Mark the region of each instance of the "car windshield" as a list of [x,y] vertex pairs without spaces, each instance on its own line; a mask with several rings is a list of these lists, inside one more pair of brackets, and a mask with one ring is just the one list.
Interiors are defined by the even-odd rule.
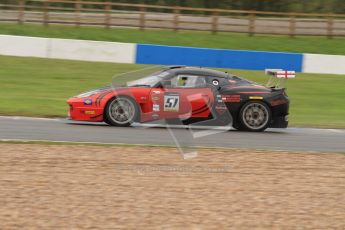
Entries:
[[161,72],[157,72],[151,75],[134,81],[128,82],[127,81],[127,86],[133,87],[136,86],[145,86],[152,87],[161,81],[165,76],[169,74],[168,72],[164,71],[159,71]]
[[164,70],[162,66],[144,66],[146,67],[140,69],[136,69],[131,71],[115,75],[112,78],[112,86],[114,87],[118,87],[131,86],[129,87],[142,86],[151,87],[158,83],[165,76],[169,74],[168,72]]

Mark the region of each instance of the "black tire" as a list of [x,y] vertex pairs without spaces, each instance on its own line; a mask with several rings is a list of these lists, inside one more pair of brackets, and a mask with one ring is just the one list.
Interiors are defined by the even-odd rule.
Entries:
[[134,100],[129,97],[124,96],[120,96],[118,97],[112,98],[107,104],[104,111],[104,121],[108,124],[112,126],[116,126],[125,127],[129,126],[134,122],[135,122],[139,121],[140,115],[140,110],[137,104]]
[[239,129],[242,130],[254,132],[259,132],[264,131],[268,127],[271,120],[271,111],[267,104],[261,101],[249,101],[243,105],[240,111],[239,116],[240,124]]

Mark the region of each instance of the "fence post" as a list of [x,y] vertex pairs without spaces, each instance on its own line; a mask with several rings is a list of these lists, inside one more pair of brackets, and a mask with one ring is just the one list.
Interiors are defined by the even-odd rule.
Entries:
[[146,8],[144,7],[140,7],[140,30],[144,30],[145,26],[145,14]]
[[49,0],[45,0],[43,3],[43,22],[44,26],[48,26],[49,24]]
[[218,12],[213,12],[212,23],[212,34],[216,34],[218,30]]
[[292,39],[293,38],[295,37],[296,21],[296,17],[294,13],[291,13],[290,17],[289,30],[289,35]]
[[82,7],[82,2],[79,0],[77,0],[75,3],[75,25],[76,27],[80,27],[81,20],[80,18],[80,14]]
[[333,37],[333,18],[330,14],[328,17],[327,24],[327,35],[328,39],[332,39]]
[[249,36],[253,36],[255,32],[255,23],[256,15],[255,11],[251,11],[249,14],[249,23],[248,27],[249,25],[248,31],[249,29]]
[[25,0],[19,0],[18,13],[18,24],[23,24],[24,20],[25,3]]
[[174,6],[174,10],[173,11],[174,15],[173,22],[173,28],[175,32],[179,30],[179,18],[180,10],[178,6]]
[[111,11],[112,7],[111,6],[111,2],[105,2],[105,26],[108,30],[110,28],[111,22]]

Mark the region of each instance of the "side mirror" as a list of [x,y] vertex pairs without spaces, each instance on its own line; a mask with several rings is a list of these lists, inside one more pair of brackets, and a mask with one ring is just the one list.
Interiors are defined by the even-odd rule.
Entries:
[[162,88],[172,88],[172,85],[170,80],[166,81],[163,81],[161,82]]
[[221,86],[220,85],[208,84],[207,85],[208,87],[214,90],[218,90],[217,91],[221,89]]

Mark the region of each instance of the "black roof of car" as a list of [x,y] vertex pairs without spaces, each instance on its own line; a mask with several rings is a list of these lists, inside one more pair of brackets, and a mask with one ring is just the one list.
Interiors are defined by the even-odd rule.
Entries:
[[167,68],[167,71],[171,72],[175,74],[194,74],[210,76],[217,77],[221,77],[228,78],[230,75],[228,73],[220,71],[210,69],[199,67],[180,66],[172,66]]

